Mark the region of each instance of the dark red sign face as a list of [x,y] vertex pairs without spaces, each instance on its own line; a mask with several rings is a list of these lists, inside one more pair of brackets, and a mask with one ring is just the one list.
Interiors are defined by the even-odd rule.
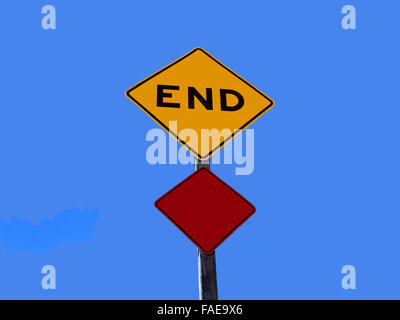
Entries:
[[155,206],[205,253],[210,254],[229,236],[255,212],[255,207],[238,193],[216,176],[206,168],[201,168],[180,183],[156,201]]

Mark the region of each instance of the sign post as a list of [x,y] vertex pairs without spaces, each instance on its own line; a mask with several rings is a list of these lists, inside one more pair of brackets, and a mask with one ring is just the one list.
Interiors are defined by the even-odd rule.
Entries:
[[[215,251],[210,254],[205,254],[198,248],[198,268],[199,290],[199,300],[217,300],[218,298],[217,281],[216,268]],[[203,167],[210,169],[210,159],[203,161],[195,158],[195,171]]]
[[188,53],[135,85],[126,91],[126,96],[135,103],[147,114],[195,156],[195,172],[158,199],[155,203],[156,208],[189,238],[198,248],[199,296],[201,300],[218,300],[215,253],[215,249],[224,241],[255,212],[255,207],[236,191],[210,171],[210,157],[223,147],[263,114],[273,107],[274,101],[201,48],[196,48]]

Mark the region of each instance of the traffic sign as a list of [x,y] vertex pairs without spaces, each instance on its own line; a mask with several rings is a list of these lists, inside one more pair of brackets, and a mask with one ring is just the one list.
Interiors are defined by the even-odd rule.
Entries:
[[274,101],[220,62],[203,49],[195,48],[187,54],[135,85],[126,92],[127,97],[137,104],[144,111],[199,159],[203,161],[207,159],[268,110],[274,105]]
[[156,201],[155,206],[172,222],[201,250],[206,254],[210,254],[255,212],[255,207],[237,192],[220,179],[209,170],[203,167],[196,171]]

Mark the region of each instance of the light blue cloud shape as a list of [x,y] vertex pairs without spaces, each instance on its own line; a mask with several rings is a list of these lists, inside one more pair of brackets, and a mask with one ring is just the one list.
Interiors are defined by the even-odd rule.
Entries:
[[65,245],[73,243],[81,243],[87,241],[92,237],[99,214],[97,210],[91,209],[83,209],[74,208],[67,210],[55,215],[52,219],[44,219],[37,225],[31,226],[29,221],[25,220],[20,220],[16,217],[12,217],[9,222],[4,222],[0,220],[0,239],[4,247],[8,252],[25,251],[30,251],[36,253],[44,252],[61,245]]

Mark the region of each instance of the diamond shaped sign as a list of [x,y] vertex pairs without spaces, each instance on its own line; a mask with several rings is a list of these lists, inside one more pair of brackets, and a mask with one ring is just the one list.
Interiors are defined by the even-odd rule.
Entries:
[[197,48],[135,85],[126,92],[127,97],[134,102],[145,112],[200,160],[206,160],[240,132],[247,127],[274,105],[273,100],[257,89],[201,48]]
[[155,202],[155,206],[173,223],[201,250],[206,254],[210,254],[255,212],[255,207],[237,192],[216,176],[212,172],[205,168],[201,168],[173,188]]

